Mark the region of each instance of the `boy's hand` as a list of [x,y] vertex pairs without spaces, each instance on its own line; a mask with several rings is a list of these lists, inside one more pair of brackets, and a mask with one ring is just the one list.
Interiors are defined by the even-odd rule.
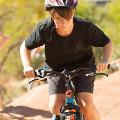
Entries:
[[34,69],[30,66],[25,66],[24,69],[24,73],[25,77],[35,77]]
[[97,65],[97,71],[100,72],[106,70],[108,68],[108,64],[110,64],[106,61],[103,61]]

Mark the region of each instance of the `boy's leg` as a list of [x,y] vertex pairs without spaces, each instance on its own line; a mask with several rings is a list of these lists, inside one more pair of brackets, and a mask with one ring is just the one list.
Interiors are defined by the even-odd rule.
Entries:
[[[49,94],[49,107],[50,111],[53,115],[53,116],[52,120],[59,120],[60,108],[64,105],[65,101],[65,82],[64,78],[57,76],[52,76],[54,77],[49,77],[48,80]],[[59,119],[56,119],[57,118]]]
[[80,105],[81,110],[83,113],[86,119],[87,120],[100,120],[100,116],[97,110],[93,101],[93,94],[88,92],[82,92],[78,94],[78,97]]
[[65,101],[65,94],[53,94],[55,95],[50,95],[49,98],[49,108],[51,113],[55,115],[59,115],[60,113],[60,108],[64,105]]
[[94,85],[95,77],[90,77],[83,75],[79,75],[81,76],[76,77],[74,81],[75,81],[76,92],[78,93],[78,98],[81,109],[86,118],[86,120],[100,120],[100,118],[99,113],[98,113],[94,104],[93,97],[93,93]]

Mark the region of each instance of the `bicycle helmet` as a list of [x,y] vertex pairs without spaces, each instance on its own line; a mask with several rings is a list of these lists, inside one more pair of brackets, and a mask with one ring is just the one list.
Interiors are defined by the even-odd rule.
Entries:
[[45,0],[45,4],[46,10],[50,10],[49,9],[57,7],[58,8],[59,6],[59,8],[63,7],[67,7],[65,8],[70,7],[71,7],[75,8],[77,5],[77,1],[79,0]]

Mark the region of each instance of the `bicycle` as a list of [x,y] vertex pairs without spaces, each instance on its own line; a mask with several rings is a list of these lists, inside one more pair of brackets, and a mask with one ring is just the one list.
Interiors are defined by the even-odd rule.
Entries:
[[[80,106],[79,108],[77,97],[75,91],[75,86],[73,80],[72,82],[73,77],[79,76],[78,75],[79,72],[79,75],[84,73],[82,72],[88,70],[88,68],[79,68],[77,69],[76,69],[72,71],[68,71],[65,69],[64,71],[60,72],[59,72],[52,70],[45,70],[41,69],[35,70],[35,72],[36,78],[33,79],[29,81],[29,85],[31,85],[33,81],[39,80],[43,80],[43,81],[47,79],[47,76],[57,75],[62,76],[64,77],[66,82],[65,87],[66,88],[65,93],[66,98],[64,106],[61,107],[60,112],[60,120],[85,120],[83,113],[80,112]],[[88,72],[84,74],[87,76],[94,77],[94,76],[99,75],[104,75],[108,77],[108,75],[104,73],[96,73],[92,72]]]

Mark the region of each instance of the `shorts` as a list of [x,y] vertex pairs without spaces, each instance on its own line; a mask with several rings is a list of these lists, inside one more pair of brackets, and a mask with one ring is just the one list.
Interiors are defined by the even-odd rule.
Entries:
[[[76,93],[85,92],[93,93],[94,85],[95,77],[90,77],[89,75],[89,77],[84,75],[80,75],[73,78],[73,80],[75,85],[75,89]],[[63,94],[65,93],[65,81],[64,77],[54,76],[50,77],[49,77],[47,81],[48,83],[49,91],[49,95],[58,94],[60,93]]]

